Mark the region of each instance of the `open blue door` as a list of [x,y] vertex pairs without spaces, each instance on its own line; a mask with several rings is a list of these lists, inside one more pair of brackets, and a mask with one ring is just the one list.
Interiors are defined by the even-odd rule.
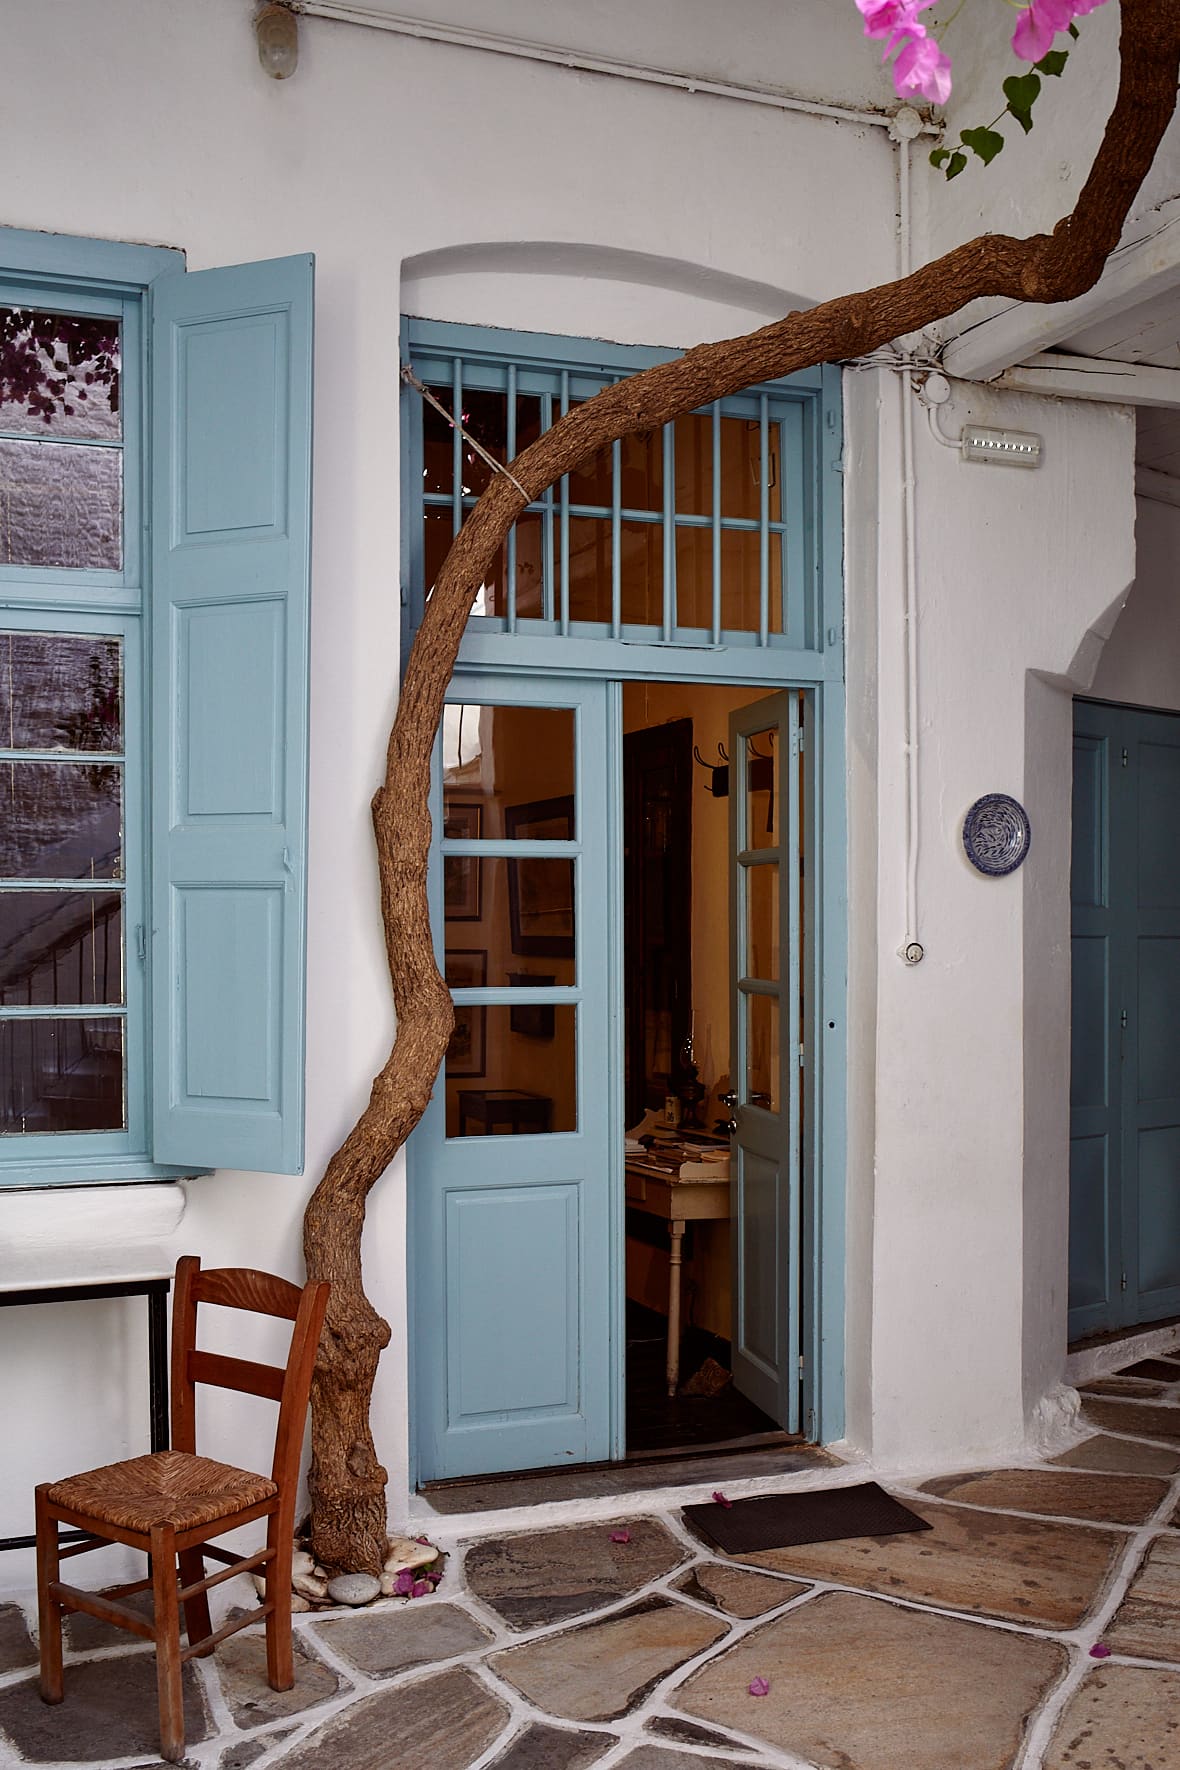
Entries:
[[733,1290],[733,1371],[735,1387],[790,1432],[799,1430],[801,996],[800,763],[800,702],[798,692],[786,691],[734,712],[730,717],[731,971],[731,1087],[736,1097],[731,1165]]
[[456,1000],[457,1023],[443,1072],[411,1148],[411,1304],[416,1361],[416,1457],[420,1481],[599,1460],[611,1456],[612,1285],[610,1259],[612,1200],[618,1198],[622,1137],[612,1058],[620,1034],[609,985],[611,920],[617,910],[609,857],[618,842],[608,823],[608,786],[618,773],[616,718],[607,723],[612,686],[604,682],[543,683],[483,672],[455,678],[436,753],[435,816],[441,838],[432,905],[442,964]]
[[1180,717],[1080,701],[1075,706],[1072,895],[1073,994],[1072,1030],[1069,1337],[1155,1321],[1180,1313],[1180,976]]

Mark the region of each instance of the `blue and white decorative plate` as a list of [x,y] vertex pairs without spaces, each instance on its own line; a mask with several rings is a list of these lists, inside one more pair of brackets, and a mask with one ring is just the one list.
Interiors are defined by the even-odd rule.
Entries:
[[964,820],[962,838],[967,858],[978,871],[989,876],[1004,876],[1016,870],[1027,857],[1031,840],[1031,828],[1027,814],[1018,801],[1006,794],[993,793],[982,796],[971,807]]

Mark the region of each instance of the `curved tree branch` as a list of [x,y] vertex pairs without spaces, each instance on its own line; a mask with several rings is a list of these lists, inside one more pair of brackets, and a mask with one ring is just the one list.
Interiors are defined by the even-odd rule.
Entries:
[[1043,303],[1071,300],[1094,285],[1112,251],[1174,111],[1180,56],[1180,0],[1122,0],[1119,89],[1100,148],[1074,209],[1051,232],[1023,240],[999,234],[973,239],[905,278],[789,315],[743,337],[709,344],[615,384],[564,416],[510,464],[513,481],[497,474],[456,537],[439,574],[411,651],[388,747],[385,780],[372,801],[386,946],[397,1020],[395,1045],[372,1087],[369,1103],[334,1157],[306,1209],[304,1239],[308,1276],[333,1281],[329,1321],[313,1387],[313,1542],[318,1559],[332,1565],[377,1570],[385,1533],[384,1471],[377,1462],[368,1425],[368,1405],[379,1352],[390,1336],[362,1293],[360,1247],[366,1195],[419,1121],[432,1091],[454,1023],[449,994],[435,964],[426,890],[431,831],[428,801],[431,755],[445,696],[474,597],[510,529],[528,504],[607,445],[637,431],[651,429],[746,387],[823,363],[854,358],[950,315],[975,298],[993,296]]

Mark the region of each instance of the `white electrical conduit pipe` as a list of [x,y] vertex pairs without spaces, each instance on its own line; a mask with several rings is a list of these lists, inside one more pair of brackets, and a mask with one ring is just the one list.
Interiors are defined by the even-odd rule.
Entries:
[[[672,70],[599,56],[589,52],[402,15],[344,0],[290,0],[291,11],[313,17],[381,30],[395,34],[564,67],[575,71],[592,73],[867,126],[891,128],[893,119],[888,113],[829,104],[795,96],[775,87],[717,81]],[[921,123],[922,133],[941,134],[940,125]]]

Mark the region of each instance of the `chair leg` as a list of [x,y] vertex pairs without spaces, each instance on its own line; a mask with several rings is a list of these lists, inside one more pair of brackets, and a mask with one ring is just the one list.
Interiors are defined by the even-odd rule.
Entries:
[[[185,1631],[190,1647],[204,1640],[213,1632],[207,1592],[202,1592],[184,1601]],[[180,1552],[178,1559],[182,1585],[187,1586],[203,1580],[205,1576],[204,1560],[200,1547]],[[206,1657],[214,1652],[213,1646],[208,1646],[193,1657]]]
[[161,1754],[170,1763],[182,1762],[185,1747],[176,1551],[174,1529],[169,1525],[157,1525],[151,1531],[151,1555]]
[[268,1682],[273,1690],[282,1691],[290,1690],[295,1682],[293,1658],[291,1616],[291,1590],[293,1539],[290,1522],[280,1514],[271,1516],[268,1523],[267,1546],[273,1552],[266,1565],[266,1602],[273,1603],[265,1622]]
[[39,1687],[42,1700],[48,1703],[58,1703],[63,1699],[64,1691],[62,1659],[62,1608],[49,1594],[49,1585],[58,1579],[60,1572],[57,1522],[50,1515],[46,1484],[36,1488],[36,1536],[40,1669]]

